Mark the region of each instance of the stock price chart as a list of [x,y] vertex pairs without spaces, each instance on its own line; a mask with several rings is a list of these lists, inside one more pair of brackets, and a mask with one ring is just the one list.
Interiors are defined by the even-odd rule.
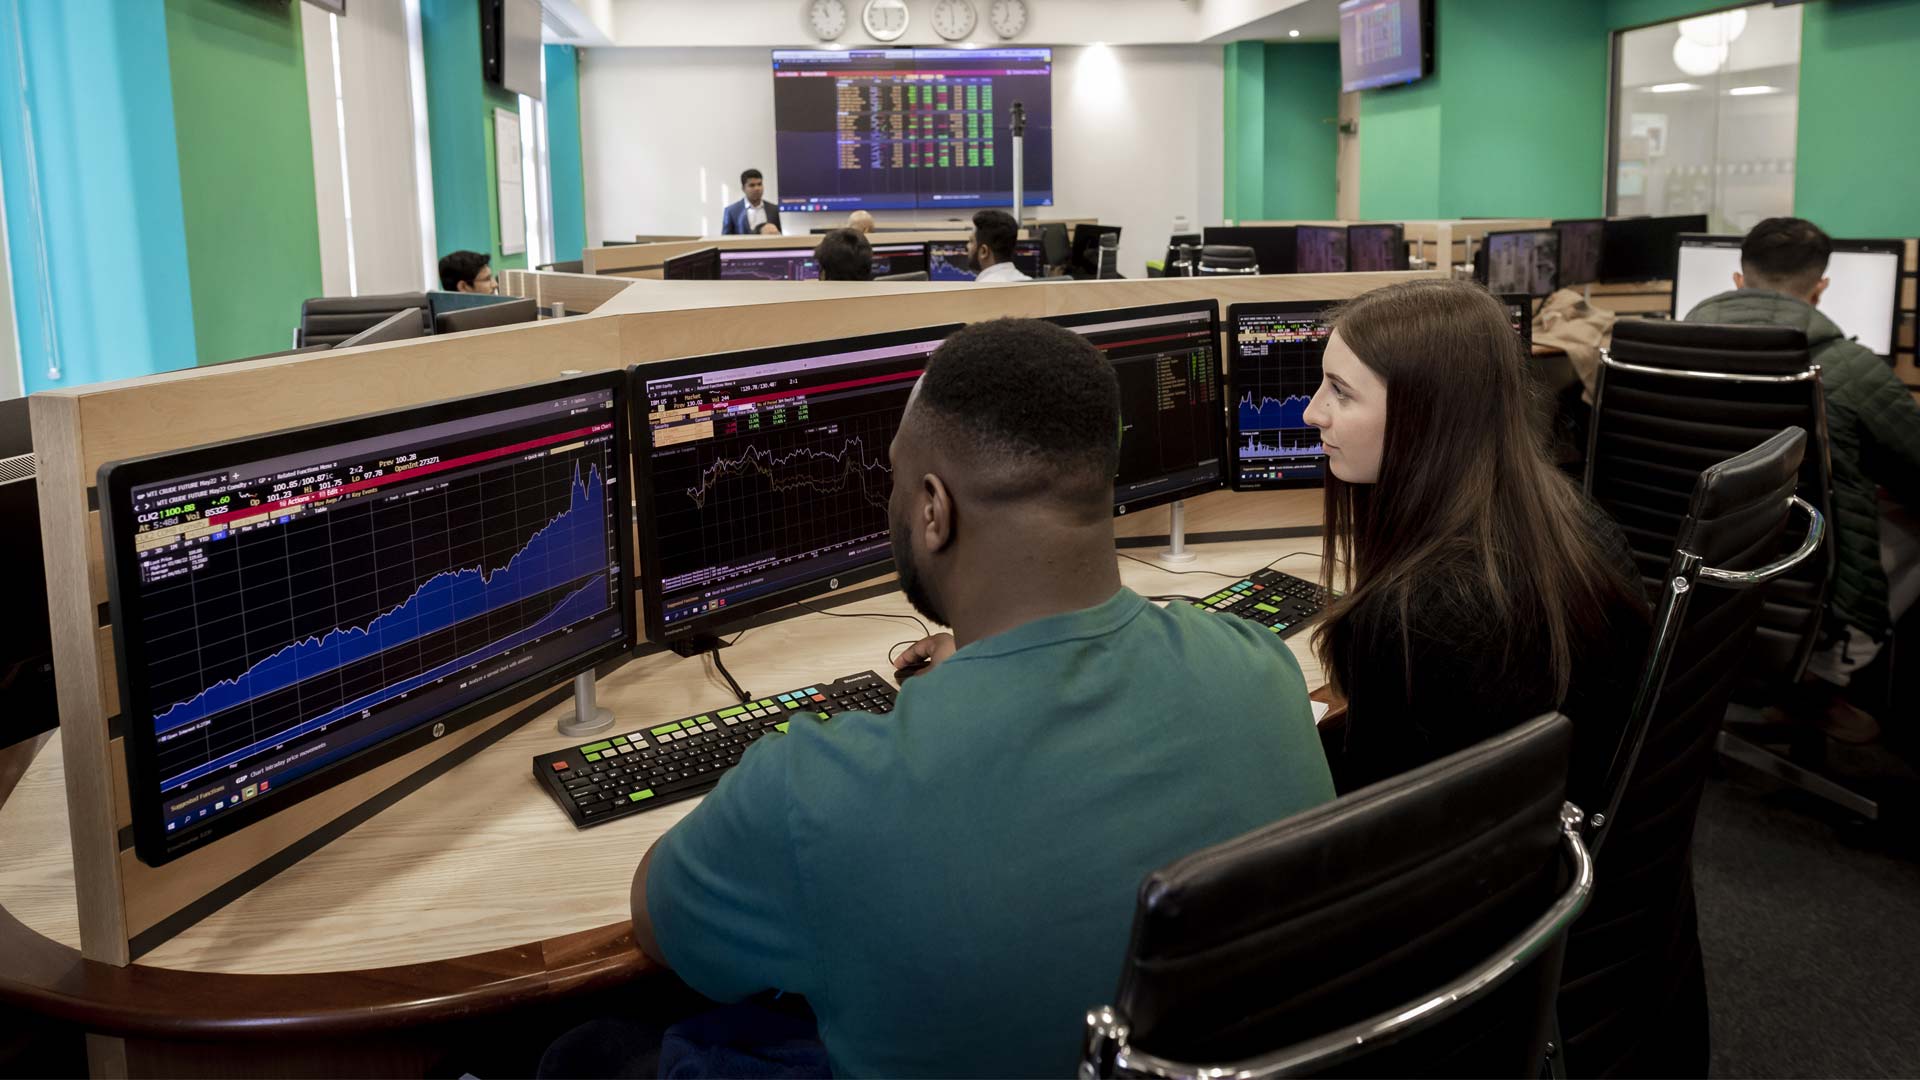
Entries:
[[1305,422],[1304,413],[1322,378],[1322,359],[1330,329],[1316,310],[1266,311],[1235,308],[1231,316],[1233,341],[1232,376],[1235,395],[1236,484],[1251,486],[1295,480],[1312,480],[1324,477],[1325,454],[1318,430]]

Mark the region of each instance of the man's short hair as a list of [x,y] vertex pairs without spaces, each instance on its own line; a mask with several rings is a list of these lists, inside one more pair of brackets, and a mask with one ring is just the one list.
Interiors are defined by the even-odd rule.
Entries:
[[1832,253],[1832,239],[1816,225],[1803,219],[1786,217],[1764,219],[1753,227],[1743,241],[1741,251],[1742,272],[1749,285],[1800,294],[1810,293],[1825,273]]
[[743,171],[740,177],[740,181],[743,189],[749,181],[755,179],[764,179],[761,171],[756,168],[750,168]]
[[997,262],[1011,262],[1014,256],[1018,233],[1018,225],[1009,213],[995,208],[977,211],[972,220],[976,240],[987,247]]
[[981,486],[987,498],[1013,501],[1040,496],[1082,503],[1097,514],[1110,514],[1113,482],[1119,462],[1120,394],[1115,370],[1102,352],[1076,333],[1038,319],[1002,318],[971,324],[949,336],[929,359],[917,387],[912,409],[936,428],[937,446],[964,457],[970,468],[969,480]]
[[822,281],[872,281],[872,256],[870,243],[862,233],[853,228],[840,228],[824,234],[815,249]]
[[458,250],[443,256],[438,265],[439,276],[443,290],[451,292],[456,291],[462,282],[472,286],[480,271],[490,264],[490,254],[466,250]]

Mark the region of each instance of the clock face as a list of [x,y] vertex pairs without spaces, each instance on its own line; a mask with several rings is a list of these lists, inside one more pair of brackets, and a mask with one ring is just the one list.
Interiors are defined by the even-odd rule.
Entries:
[[845,30],[847,23],[847,12],[845,0],[809,0],[807,8],[807,22],[810,29],[819,40],[827,41],[837,39]]
[[894,41],[904,34],[908,26],[909,14],[905,0],[867,0],[862,17],[864,26],[869,35],[879,41]]
[[932,27],[945,40],[963,40],[972,34],[977,24],[978,16],[972,0],[936,0],[932,13]]
[[1003,38],[1015,37],[1025,30],[1028,19],[1028,6],[1025,0],[992,0],[989,16],[989,22],[996,34]]

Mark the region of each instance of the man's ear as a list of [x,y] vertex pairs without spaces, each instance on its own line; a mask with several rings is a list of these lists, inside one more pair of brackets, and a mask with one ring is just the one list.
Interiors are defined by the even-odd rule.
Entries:
[[1732,276],[1732,280],[1735,288],[1737,290],[1746,288],[1744,274],[1739,271],[1735,271]]
[[1808,303],[1817,307],[1820,301],[1830,284],[1830,278],[1824,276],[1813,288],[1808,298]]
[[956,509],[951,490],[937,474],[927,473],[922,479],[923,505],[914,524],[922,533],[925,549],[931,553],[939,553],[954,543],[956,532]]
[[469,293],[473,293],[477,291],[472,282],[462,280],[456,283],[456,292]]

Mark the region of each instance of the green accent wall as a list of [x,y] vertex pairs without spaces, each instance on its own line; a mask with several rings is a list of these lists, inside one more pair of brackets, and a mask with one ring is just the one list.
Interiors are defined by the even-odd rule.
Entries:
[[551,261],[580,260],[585,245],[584,186],[578,83],[578,52],[573,46],[546,46],[546,95],[544,103],[547,126],[548,165],[555,250]]
[[303,300],[322,294],[319,237],[299,4],[253,0],[164,0],[185,243],[184,267],[150,263],[137,267],[139,274],[184,272],[189,278],[198,362],[209,363],[288,348]]
[[1440,218],[1440,180],[1442,100],[1437,74],[1422,82],[1389,90],[1362,92],[1359,114],[1360,218],[1379,220]]
[[1845,3],[1812,3],[1804,8],[1794,211],[1836,236],[1920,236],[1920,114],[1920,0],[1851,0]]
[[1223,215],[1230,220],[1331,218],[1335,215],[1338,93],[1338,48],[1330,43],[1281,44],[1252,41],[1228,44],[1225,59],[1226,184]]
[[[525,267],[524,253],[506,257],[500,253],[498,210],[497,164],[494,153],[494,108],[517,111],[517,96],[485,80],[482,69],[478,2],[474,0],[421,0],[422,43],[426,71],[430,151],[434,193],[436,239],[441,252],[473,250],[491,253],[494,269]],[[534,133],[523,130],[523,139]]]

